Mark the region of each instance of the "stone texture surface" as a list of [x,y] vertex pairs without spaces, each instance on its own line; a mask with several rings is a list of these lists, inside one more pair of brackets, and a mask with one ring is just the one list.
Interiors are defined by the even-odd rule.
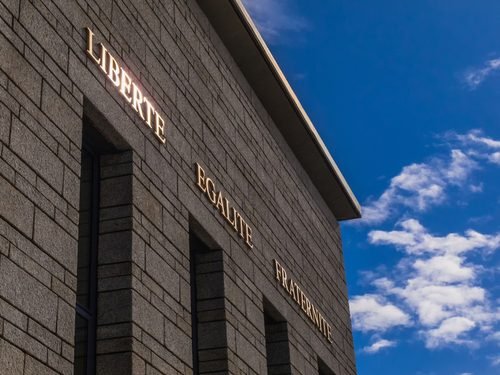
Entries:
[[77,240],[74,238],[48,216],[41,211],[37,210],[35,215],[34,234],[33,238],[36,243],[57,261],[66,266],[74,274],[76,274],[76,256]]
[[0,175],[0,203],[0,215],[15,226],[19,230],[27,235],[31,235],[33,228],[34,204],[22,194],[18,190],[2,177]]
[[[205,239],[212,249],[218,249],[219,258],[203,262],[200,295],[213,296],[199,304],[207,323],[200,334],[209,339],[216,337],[219,347],[202,352],[207,371],[218,368],[223,373],[255,375],[267,373],[266,331],[263,306],[269,302],[285,321],[290,352],[288,367],[292,374],[317,374],[320,365],[338,375],[352,375],[356,373],[339,226],[237,66],[195,0],[50,0],[44,1],[2,0],[0,39],[0,367],[10,374],[73,374],[73,365],[80,161],[84,116],[98,122],[98,128],[119,148],[115,154],[103,156],[98,269],[98,370],[106,374],[192,374],[191,321],[190,233]],[[92,27],[96,42],[103,42],[133,77],[165,118],[167,143],[161,144],[87,54],[84,27]],[[250,251],[195,185],[194,161],[200,164],[252,227],[255,246]],[[334,326],[334,343],[330,345],[274,280],[272,259],[280,261]],[[281,363],[283,357],[277,355],[269,360]]]
[[14,375],[20,375],[24,374],[24,359],[25,355],[22,351],[3,339],[0,339],[0,367],[5,374]]
[[23,92],[26,95],[36,103],[40,103],[42,78],[9,41],[4,35],[0,35],[0,44],[2,52],[0,55],[0,65],[4,73],[8,75],[12,80]]
[[27,315],[39,321],[52,330],[56,328],[56,317],[54,314],[54,307],[58,305],[56,295],[19,267],[5,257],[1,257],[0,266],[0,297],[5,299],[11,304]]
[[48,148],[45,143],[34,135],[26,126],[16,119],[14,119],[12,124],[11,137],[11,146],[13,151],[27,164],[32,168],[53,187],[59,192],[61,192],[63,179],[63,164],[56,154]]

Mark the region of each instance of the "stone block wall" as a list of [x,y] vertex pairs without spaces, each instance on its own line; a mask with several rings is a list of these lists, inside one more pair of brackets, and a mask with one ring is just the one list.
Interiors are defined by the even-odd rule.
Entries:
[[[134,374],[188,374],[192,373],[191,332],[190,257],[189,235],[194,221],[201,225],[222,253],[227,329],[227,354],[230,374],[266,374],[264,298],[287,320],[291,370],[295,374],[318,374],[318,356],[337,375],[356,374],[342,250],[338,224],[206,18],[195,0],[0,0],[0,370],[4,374],[72,374],[73,366],[80,162],[84,114],[103,119],[101,127],[111,129],[120,150],[128,150],[128,180],[131,205],[120,205],[119,189],[104,198],[111,203],[102,213],[100,245],[100,314],[117,309],[116,324],[98,327],[98,349],[104,368],[112,363],[125,363]],[[93,30],[96,41],[104,43],[163,114],[167,123],[165,144],[160,143],[86,52],[85,26]],[[250,251],[195,185],[194,163],[199,162],[254,229],[254,248]],[[277,259],[289,270],[334,327],[334,343],[330,345],[274,280],[273,259]],[[119,165],[108,170],[110,177],[120,178]],[[129,353],[125,362],[114,360],[124,353]]]

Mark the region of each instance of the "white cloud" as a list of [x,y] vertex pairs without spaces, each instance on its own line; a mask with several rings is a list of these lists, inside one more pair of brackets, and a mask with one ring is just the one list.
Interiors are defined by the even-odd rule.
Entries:
[[480,130],[475,129],[463,135],[457,135],[457,138],[464,143],[474,143],[486,146],[490,148],[496,149],[500,149],[500,141],[489,137],[484,136]]
[[396,346],[397,342],[392,340],[380,339],[375,342],[371,345],[364,348],[363,347],[363,351],[367,353],[372,354],[376,353],[385,348],[388,348]]
[[267,42],[272,43],[277,43],[281,41],[290,39],[289,33],[296,34],[305,30],[309,27],[305,19],[298,15],[293,13],[290,0],[243,0],[244,4],[259,30]]
[[451,162],[448,167],[443,170],[444,179],[448,179],[449,184],[456,184],[460,185],[469,175],[472,170],[476,168],[477,164],[465,154],[460,150],[455,149],[451,151]]
[[441,256],[435,256],[428,259],[418,259],[414,262],[413,266],[419,275],[421,275],[424,279],[439,283],[465,282],[474,279],[475,275],[475,269],[471,266],[463,266],[464,259],[458,256],[452,255],[443,255]]
[[479,193],[483,192],[484,186],[483,182],[478,184],[471,184],[469,187],[470,191],[474,193]]
[[500,152],[495,152],[491,154],[490,154],[488,158],[490,162],[500,165]]
[[452,188],[467,189],[474,193],[482,192],[484,187],[482,183],[472,183],[470,179],[473,171],[479,169],[484,160],[500,166],[500,140],[485,136],[480,130],[474,129],[465,134],[450,132],[439,138],[444,138],[454,147],[448,156],[437,156],[424,163],[414,163],[403,167],[400,173],[392,178],[388,187],[378,198],[370,200],[363,206],[363,216],[361,220],[353,222],[358,225],[363,224],[379,224],[396,215],[401,215],[403,211],[412,212],[424,212],[446,201]]
[[350,302],[350,309],[354,328],[363,332],[374,331],[383,331],[398,326],[406,326],[411,324],[409,315],[394,305],[385,302],[380,296],[372,295],[356,296]]
[[487,333],[491,331],[493,325],[500,320],[500,310],[491,306],[485,289],[477,285],[481,268],[467,261],[467,254],[480,251],[487,255],[500,248],[500,234],[491,235],[469,230],[463,234],[451,233],[441,236],[432,235],[418,220],[408,219],[398,224],[400,230],[386,231],[370,231],[368,235],[369,242],[376,245],[391,245],[403,251],[405,255],[397,269],[402,275],[386,276],[371,281],[381,299],[385,298],[386,303],[398,308],[401,304],[416,316],[415,322],[419,326],[427,347],[435,348],[448,344],[473,345],[474,341],[468,337],[474,327]]
[[394,282],[386,277],[382,277],[384,278],[379,278],[375,280],[372,282],[374,286],[381,290],[385,291],[392,290],[395,286]]
[[[485,187],[485,183],[473,180],[472,172],[492,163],[500,164],[500,140],[484,135],[480,130],[473,130],[465,134],[448,133],[444,138],[451,149],[450,155],[435,157],[424,163],[416,163],[405,166],[398,175],[392,178],[388,187],[378,198],[365,205],[363,223],[368,224],[378,224],[390,219],[399,219],[394,228],[386,230],[372,230],[368,232],[368,242],[373,245],[384,245],[394,247],[404,254],[392,271],[383,266],[371,272],[364,282],[370,282],[374,289],[372,293],[353,297],[351,304],[354,328],[363,332],[385,332],[397,327],[413,326],[429,350],[454,345],[476,346],[479,342],[499,340],[497,331],[500,320],[500,299],[495,300],[492,292],[488,292],[482,283],[492,272],[487,264],[479,264],[480,259],[488,261],[500,247],[500,232],[486,233],[471,229],[457,232],[433,233],[412,216],[451,200],[453,189],[465,193],[481,193]],[[390,317],[381,307],[388,307],[405,319],[398,323],[397,315]],[[376,342],[364,348],[367,353]]]
[[472,89],[475,89],[484,82],[484,80],[490,76],[491,74],[500,69],[500,59],[491,59],[486,62],[482,67],[469,69],[464,75],[463,78],[468,87]]
[[422,278],[417,277],[409,280],[406,287],[394,290],[400,297],[404,298],[407,303],[414,308],[422,325],[428,327],[434,326],[443,320],[458,315],[469,316],[469,311],[474,305],[483,303],[485,299],[485,290],[479,287],[472,287],[464,285],[433,285]]
[[497,341],[500,345],[500,331],[496,332],[495,332],[491,334],[488,338],[489,339],[495,341]]
[[478,249],[497,250],[500,246],[500,234],[492,235],[483,234],[473,230],[467,230],[464,235],[454,233],[450,233],[444,236],[436,236],[429,234],[425,228],[416,220],[412,219],[408,219],[399,224],[402,230],[386,231],[377,230],[371,231],[368,233],[369,242],[373,244],[379,244],[392,245],[402,249],[409,254],[420,254],[424,253],[443,254],[459,254]]
[[404,167],[398,176],[392,177],[389,187],[383,192],[379,198],[369,203],[363,207],[363,217],[360,223],[371,224],[381,223],[397,212],[398,207],[404,207],[408,209],[422,212],[446,200],[446,189],[452,186],[462,186],[466,181],[473,170],[477,168],[477,163],[459,149],[453,149],[448,159],[436,158],[427,163],[412,164]]
[[469,149],[465,152],[470,156],[473,156],[478,159],[483,159],[495,164],[500,165],[500,144],[500,140],[485,136],[480,130],[474,129],[465,134],[460,134],[452,133],[448,134],[448,138],[454,139],[459,141],[461,146],[465,146]]
[[497,356],[494,356],[490,358],[492,366],[500,366],[500,355],[495,355]]
[[426,346],[429,348],[435,348],[449,343],[460,344],[471,344],[471,341],[464,339],[463,335],[473,329],[476,325],[475,321],[462,317],[453,317],[443,321],[437,328],[430,330],[425,334],[426,338]]

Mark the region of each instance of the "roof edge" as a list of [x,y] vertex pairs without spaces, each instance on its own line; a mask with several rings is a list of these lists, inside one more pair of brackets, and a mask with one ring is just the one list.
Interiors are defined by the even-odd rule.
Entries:
[[[237,15],[248,33],[260,54],[282,90],[300,121],[311,138],[317,150],[327,166],[329,171],[341,189],[351,209],[347,212],[342,211],[342,213],[336,212],[334,203],[326,201],[338,221],[343,220],[355,219],[361,217],[361,207],[358,201],[333,158],[324,143],[312,122],[275,59],[241,0],[228,0]],[[201,3],[207,3],[203,0],[197,0]],[[309,171],[306,168],[306,172],[310,175]],[[317,186],[316,181],[312,182]]]

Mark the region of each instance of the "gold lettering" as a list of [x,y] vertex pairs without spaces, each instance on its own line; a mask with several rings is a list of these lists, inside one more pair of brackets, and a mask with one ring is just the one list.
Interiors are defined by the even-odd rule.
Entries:
[[306,299],[305,295],[301,290],[301,307],[304,312],[306,312]]
[[320,321],[319,316],[320,318],[319,310],[312,306],[312,312],[314,324],[319,328],[320,324]]
[[282,269],[282,285],[284,289],[285,287],[285,290],[289,290],[286,288],[288,288],[287,283],[287,274],[285,269],[283,267]]
[[324,319],[322,315],[319,312],[318,316],[319,314],[319,327],[318,325],[319,331],[323,334],[324,334],[323,329],[323,323]]
[[306,315],[311,319],[312,319],[311,314],[311,304],[310,300],[306,297]]
[[333,343],[332,328],[330,324],[324,319],[319,310],[311,301],[292,278],[288,276],[285,268],[274,258],[275,274],[276,279],[287,292],[295,302],[299,305],[301,309],[323,336],[327,338],[330,343]]
[[143,98],[144,103],[146,103],[146,122],[149,127],[152,128],[151,117],[152,119],[152,114],[156,114],[156,112],[154,108],[150,102],[147,98]]
[[[166,138],[164,135],[165,127],[165,123],[162,117],[157,113],[156,114],[156,129],[155,134],[162,143],[165,143],[166,139]],[[140,113],[142,118],[144,118],[142,115],[142,109]]]
[[101,62],[100,66],[104,73],[108,75],[107,68],[106,58],[108,54],[107,50],[102,43],[100,43],[101,51],[101,56],[100,60]]
[[252,231],[251,227],[247,224],[246,225],[246,244],[251,248],[253,248],[252,237]]
[[231,225],[234,224],[230,221],[229,216],[229,202],[227,198],[225,197],[224,196],[225,208],[224,210],[225,214],[224,216],[227,222],[228,221]]
[[295,283],[296,293],[296,297],[295,301],[300,307],[300,294],[302,293],[301,289],[298,285],[298,284]]
[[108,77],[115,86],[118,87],[120,86],[120,68],[117,62],[114,58],[114,57],[109,54],[109,64]]
[[216,199],[215,186],[213,182],[210,178],[207,177],[206,180],[206,192],[209,199],[213,204],[216,204]]
[[130,104],[131,100],[132,102],[132,97],[128,95],[130,94],[132,81],[129,75],[125,72],[123,68],[121,68],[121,81],[120,92]]
[[197,163],[196,162],[197,174],[197,185],[200,189],[202,192],[206,192],[206,191],[205,172],[201,166]]
[[[155,115],[155,135],[162,143],[166,143],[165,130],[165,121],[154,108],[150,101],[145,97],[137,85],[123,68],[111,54],[102,43],[97,44],[100,48],[100,58],[94,52],[94,33],[88,28],[86,28],[87,38],[87,47],[86,52],[107,76],[110,81],[118,88],[120,93],[128,102],[152,130],[153,126],[152,121],[152,116]],[[144,116],[142,105],[144,102],[146,105],[146,119]]]
[[218,196],[217,194],[217,198],[216,209],[218,209],[221,213],[224,217],[225,216],[223,200],[222,191],[219,191]]
[[[233,207],[231,207],[231,208],[233,215],[232,219],[230,219],[228,218],[230,224],[231,224],[235,231],[238,229],[236,229],[237,223],[237,214],[238,216],[236,209]],[[229,216],[229,213],[228,214]]]
[[294,296],[296,295],[295,290],[295,285],[296,285],[292,279],[290,279],[289,289],[289,293],[295,301],[296,297]]
[[244,238],[244,225],[246,225],[246,223],[243,219],[241,215],[239,218],[239,234],[241,238]]
[[214,182],[211,178],[207,177],[205,172],[201,166],[197,163],[195,163],[196,169],[196,183],[199,189],[203,192],[225,220],[226,220],[245,242],[245,243],[251,250],[254,246],[253,239],[253,232],[251,228],[235,208],[231,206],[229,200],[224,195],[223,190],[216,191],[216,187]]
[[281,281],[282,273],[282,268],[280,264],[279,264],[277,260],[274,260],[275,266],[276,279],[279,281]]
[[330,343],[333,343],[332,333],[332,329],[330,325],[328,323],[327,325],[327,338]]
[[93,37],[94,35],[92,31],[88,27],[86,28],[87,34],[87,54],[98,64],[100,64],[100,58],[94,55],[93,48]]
[[141,117],[144,121],[144,117],[142,111],[143,96],[142,93],[138,87],[135,83],[132,83],[133,90],[133,96],[132,94],[133,100],[132,105],[134,109]]
[[234,224],[233,226],[235,231],[238,232],[238,219],[242,218],[241,217],[239,213],[237,212],[235,208],[233,208],[234,214]]
[[299,286],[295,282],[296,293],[296,297],[295,301],[300,307],[300,294],[301,290]]
[[327,326],[328,324],[324,318],[323,316],[322,319],[322,331],[325,336],[326,336],[327,332]]

